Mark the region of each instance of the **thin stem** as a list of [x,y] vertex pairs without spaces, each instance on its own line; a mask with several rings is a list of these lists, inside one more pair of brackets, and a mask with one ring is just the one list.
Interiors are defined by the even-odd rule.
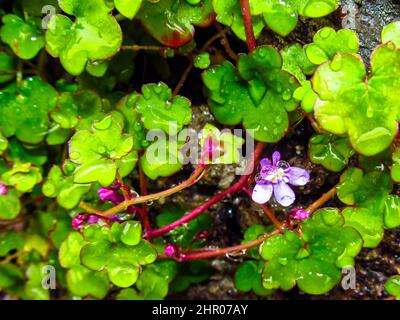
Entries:
[[334,197],[337,191],[336,186],[335,186],[326,193],[324,194],[307,208],[306,211],[307,211],[311,214],[323,205],[328,201]]
[[245,29],[247,45],[250,52],[256,49],[256,41],[255,39],[253,27],[251,15],[249,0],[241,0],[241,8]]
[[[219,193],[186,215],[172,223],[161,228],[152,230],[152,231],[145,234],[145,238],[149,239],[155,237],[160,236],[167,233],[184,224],[189,222],[197,217],[212,206],[225,198],[230,195],[240,191],[245,187],[247,187],[248,181],[251,175],[244,175],[232,186]],[[261,155],[265,145],[264,143],[258,142],[256,146],[255,150],[252,156],[252,161],[249,162],[248,166],[254,166],[254,164]]]
[[121,46],[121,50],[126,50],[139,51],[143,50],[144,51],[164,51],[168,49],[168,48],[160,46],[144,45],[124,45],[126,46]]
[[118,171],[116,177],[118,182],[121,186],[121,188],[125,201],[127,201],[131,200],[131,196],[129,188],[125,185],[123,180]]
[[321,127],[315,119],[312,114],[308,113],[301,109],[300,108],[300,112],[302,116],[306,117],[315,131],[320,134],[324,132],[323,128]]
[[103,212],[99,210],[98,210],[89,204],[88,204],[83,201],[82,200],[79,204],[79,207],[85,210],[86,212],[101,216],[102,216]]
[[[272,210],[267,206],[262,204],[257,204],[264,212],[271,221],[279,230],[283,230],[284,228],[283,226],[276,217]],[[243,190],[251,199],[252,195],[252,194],[248,188],[244,188]]]
[[[194,63],[192,58],[190,62],[190,63],[185,70],[180,79],[173,93],[174,98],[179,93],[187,79],[190,73],[193,69],[194,67]],[[228,29],[225,29],[221,30],[216,34],[212,37],[201,47],[200,52],[207,50],[212,43],[218,39],[224,36],[228,31]]]
[[246,250],[259,245],[267,239],[271,237],[280,233],[280,230],[275,230],[270,233],[250,242],[243,244],[229,247],[225,248],[211,249],[207,251],[203,249],[199,250],[193,250],[187,253],[183,253],[174,259],[181,262],[184,261],[197,260],[202,259],[206,259],[225,255],[233,252]]
[[[239,58],[237,54],[231,49],[228,39],[226,35],[226,32],[222,33],[222,38],[220,41],[222,45],[223,45],[226,52],[232,60],[236,61],[237,62]],[[215,25],[218,31],[221,32],[223,31],[222,27],[217,23]]]
[[198,179],[202,177],[202,175],[206,169],[206,165],[198,165],[195,171],[187,180],[176,186],[167,190],[153,194],[134,198],[128,201],[124,201],[116,206],[113,207],[105,211],[100,211],[91,207],[86,204],[81,202],[80,207],[84,209],[90,213],[93,213],[99,216],[107,218],[115,214],[125,211],[128,207],[132,205],[144,203],[148,201],[158,200],[162,198],[167,197],[180,191],[192,185],[198,181]]

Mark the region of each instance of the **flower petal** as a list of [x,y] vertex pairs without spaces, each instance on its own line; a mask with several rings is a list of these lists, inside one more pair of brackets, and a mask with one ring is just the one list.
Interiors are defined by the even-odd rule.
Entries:
[[295,195],[292,189],[287,184],[283,182],[279,182],[278,184],[274,185],[274,195],[277,202],[283,206],[287,207],[291,205],[295,200]]
[[253,191],[252,198],[256,203],[263,204],[267,202],[268,202],[271,197],[273,189],[273,186],[270,184],[258,184],[254,187]]
[[263,158],[260,162],[261,169],[268,170],[272,165],[271,161],[267,158]]
[[289,184],[293,185],[294,186],[302,186],[308,183],[310,179],[310,175],[309,175],[308,171],[300,168],[295,167],[291,167],[287,175],[289,179]]
[[276,166],[279,161],[280,161],[281,157],[281,156],[280,152],[276,151],[275,151],[272,156],[272,160],[273,166]]

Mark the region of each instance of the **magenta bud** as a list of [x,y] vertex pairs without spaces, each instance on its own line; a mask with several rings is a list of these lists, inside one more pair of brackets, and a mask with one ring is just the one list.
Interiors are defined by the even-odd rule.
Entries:
[[101,187],[103,188],[98,189],[97,193],[102,201],[110,201],[114,204],[116,205],[122,202],[124,199],[122,195],[117,192],[119,191]]
[[293,219],[303,221],[309,218],[309,212],[303,209],[296,208],[292,210],[290,216]]
[[7,195],[8,193],[8,189],[6,185],[4,185],[1,181],[0,183],[0,195]]
[[170,257],[176,254],[177,251],[175,245],[173,244],[169,244],[165,247],[164,252],[168,257]]

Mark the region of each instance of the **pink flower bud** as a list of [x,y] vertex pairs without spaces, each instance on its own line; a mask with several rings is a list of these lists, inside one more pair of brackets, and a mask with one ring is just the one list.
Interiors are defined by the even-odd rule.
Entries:
[[309,218],[309,212],[303,209],[297,208],[296,208],[292,210],[290,215],[292,219],[303,221]]
[[0,183],[0,195],[7,195],[8,193],[8,189],[1,181]]
[[177,251],[175,245],[173,244],[169,244],[165,247],[164,252],[168,257],[170,257],[176,254]]

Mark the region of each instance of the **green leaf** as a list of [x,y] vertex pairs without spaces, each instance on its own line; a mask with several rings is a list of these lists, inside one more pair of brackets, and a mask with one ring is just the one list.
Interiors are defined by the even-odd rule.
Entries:
[[372,75],[368,80],[364,64],[358,55],[350,54],[337,54],[332,61],[324,64],[318,69],[312,80],[314,89],[319,95],[315,107],[316,119],[324,129],[338,135],[348,134],[351,143],[355,150],[363,155],[370,156],[380,153],[388,147],[396,135],[400,101],[398,95],[394,94],[399,88],[398,79],[400,75],[400,51],[395,48],[392,43],[377,48],[371,58]]
[[8,255],[10,251],[14,250],[18,251],[22,249],[24,244],[24,240],[22,236],[18,233],[14,231],[8,231],[8,232],[0,234],[0,257],[4,257]]
[[140,150],[148,146],[149,143],[146,140],[146,132],[140,119],[141,115],[136,108],[136,103],[139,98],[139,94],[135,93],[124,97],[117,103],[116,109],[121,112],[124,116],[125,120],[125,125],[124,125],[126,132],[131,134],[135,136],[133,150]]
[[115,240],[112,235],[112,230],[101,226],[93,225],[88,227],[84,231],[84,235],[86,244],[81,251],[81,260],[83,265],[92,270],[97,271],[106,270],[109,278],[111,282],[120,287],[129,287],[137,281],[140,270],[140,266],[152,263],[156,260],[157,254],[151,245],[147,242],[142,240],[136,245],[131,246]]
[[0,52],[0,84],[6,83],[15,78],[15,62],[13,57],[4,52]]
[[23,274],[20,269],[16,266],[12,264],[8,263],[4,264],[0,264],[0,290],[11,287],[17,284],[18,283],[23,281]]
[[246,292],[253,291],[259,296],[267,296],[272,294],[272,290],[266,289],[262,286],[262,282],[261,277],[263,269],[264,263],[251,260],[253,261],[249,261],[243,262],[239,265],[237,270],[235,274],[235,287],[241,291]]
[[281,50],[281,54],[283,61],[283,70],[287,71],[293,75],[301,82],[306,81],[306,75],[310,75],[313,74],[316,68],[316,65],[310,61],[306,54],[305,48],[299,44],[292,44],[287,46]]
[[298,85],[295,79],[288,73],[282,70],[282,58],[277,50],[269,46],[261,46],[248,55],[241,55],[238,64],[238,71],[228,61],[220,66],[215,67],[203,73],[203,80],[210,93],[209,104],[214,115],[219,122],[226,125],[238,125],[241,121],[247,130],[254,130],[254,136],[256,140],[267,142],[277,142],[284,136],[289,124],[287,111],[295,110],[297,103],[291,96]]
[[385,284],[385,289],[388,294],[392,296],[396,297],[397,300],[400,300],[400,277],[398,274],[397,276],[393,276],[388,279]]
[[60,248],[59,253],[59,260],[62,267],[67,268],[72,268],[80,265],[80,252],[85,243],[82,235],[78,232],[71,232],[67,238],[63,242]]
[[51,113],[51,118],[62,128],[68,129],[77,127],[79,129],[89,129],[94,120],[101,120],[105,115],[103,112],[103,104],[99,96],[95,93],[91,91],[79,91],[77,92],[66,92],[61,95],[58,100],[57,106]]
[[355,205],[353,204],[362,205],[372,202],[379,201],[390,193],[393,187],[390,178],[386,172],[378,172],[380,171],[369,172],[364,175],[361,169],[357,168],[350,168],[343,173],[340,179],[340,183],[337,187],[337,195],[342,202],[348,205]]
[[[329,14],[336,10],[340,3],[340,0],[304,0],[300,1],[294,0],[283,1],[277,0],[269,0],[265,1],[255,0],[250,0],[250,10],[252,14],[252,20],[255,31],[255,36],[258,37],[264,26],[263,18],[268,27],[280,35],[285,36],[294,30],[297,24],[298,15],[313,18],[318,18]],[[231,0],[213,0],[214,8],[217,14],[217,20],[221,23],[231,27],[235,34],[243,40],[246,40],[240,3],[239,1]]]
[[[211,219],[209,215],[201,215],[188,223],[177,228],[168,233],[167,235],[170,236],[170,241],[179,245],[183,248],[186,248],[190,245],[195,248],[200,246],[199,241],[194,241],[196,236],[201,232],[208,230],[211,226]],[[156,221],[158,227],[163,227],[179,219],[184,216],[187,212],[178,205],[170,204],[164,206],[162,212],[157,216]]]
[[202,69],[206,69],[210,66],[211,62],[210,55],[208,52],[202,52],[195,57],[194,62],[194,66],[197,68]]
[[325,27],[318,31],[314,36],[313,42],[305,47],[306,54],[309,60],[315,65],[319,65],[329,60],[333,59],[336,53],[357,53],[359,49],[359,42],[357,34],[353,30],[342,29],[336,32],[333,28]]
[[142,87],[142,94],[137,101],[137,111],[142,114],[145,128],[149,130],[156,129],[160,129],[169,134],[175,134],[183,128],[183,126],[189,124],[192,118],[191,103],[188,99],[180,96],[173,97],[171,89],[165,83],[159,83],[157,84],[147,84]]
[[156,39],[163,44],[169,47],[176,48],[180,47],[188,43],[193,39],[194,33],[194,26],[207,26],[213,22],[213,10],[211,0],[202,0],[195,4],[190,4],[186,1],[164,0],[153,3],[150,1],[144,1],[142,7],[137,16],[144,25],[147,31]]
[[398,149],[396,149],[392,156],[393,164],[391,168],[391,176],[394,182],[399,183],[400,183],[400,148]]
[[383,218],[384,216],[384,223],[387,228],[392,229],[396,228],[400,226],[400,199],[398,196],[394,195],[389,195],[385,202],[384,213]]
[[17,190],[23,193],[32,191],[34,186],[42,181],[42,176],[39,168],[34,166],[30,163],[16,163],[13,168],[6,172],[1,175],[1,177],[4,183],[9,186],[13,186]]
[[129,221],[119,224],[113,224],[111,230],[112,233],[115,238],[119,240],[123,243],[130,246],[134,246],[140,243],[140,242],[142,238],[142,226],[139,222],[135,221]]
[[383,28],[381,37],[382,39],[382,43],[392,42],[393,43],[398,47],[400,47],[400,21],[396,21],[396,22],[391,23],[384,27]]
[[195,261],[191,261],[184,263],[180,263],[178,266],[178,272],[177,276],[171,284],[171,288],[170,288],[172,292],[181,292],[189,288],[191,284],[197,284],[205,281],[211,277],[212,273],[212,269],[210,266],[208,261],[202,260]]
[[180,171],[183,167],[182,158],[180,151],[182,144],[182,142],[170,140],[167,140],[164,134],[161,132],[157,140],[148,147],[147,148],[144,154],[140,159],[140,164],[142,169],[146,176],[153,180],[154,180],[160,177],[167,177],[172,175]]
[[42,283],[43,277],[47,274],[43,271],[46,265],[45,263],[38,263],[36,264],[30,264],[26,272],[26,275],[28,279],[25,285],[25,293],[29,299],[36,300],[50,300],[50,290],[43,287]]
[[[247,243],[251,241],[256,240],[261,236],[263,236],[268,233],[269,229],[270,229],[263,225],[258,224],[254,224],[247,228],[244,234],[244,239],[243,237],[242,244],[243,244]],[[255,259],[259,259],[260,256],[258,247],[249,248],[246,252],[250,257]]]
[[99,299],[104,298],[108,292],[109,284],[107,276],[105,272],[94,272],[80,265],[80,252],[85,243],[82,235],[77,232],[72,232],[62,244],[59,253],[60,264],[65,268],[69,268],[67,275],[67,285],[69,290],[76,296],[84,297],[89,295]]
[[49,125],[48,113],[54,108],[57,94],[53,87],[43,81],[38,77],[32,77],[22,81],[19,92],[0,92],[0,104],[3,108],[0,108],[0,126],[5,137],[10,137],[14,135],[22,142],[34,144],[41,142],[45,137],[48,131]]
[[117,170],[123,178],[128,175],[133,169],[137,161],[137,152],[132,151],[134,141],[134,137],[129,134],[123,134],[123,123],[121,120],[122,115],[114,113],[105,117],[101,120],[93,123],[91,130],[78,130],[69,142],[69,156],[72,162],[79,165],[74,173],[74,182],[79,183],[88,183],[97,181],[104,186],[110,185],[115,179]]
[[2,19],[3,25],[0,32],[1,40],[9,45],[14,52],[19,58],[27,60],[34,58],[45,45],[44,33],[40,28],[40,19],[29,18],[25,21],[16,15],[9,14],[4,16]]
[[57,198],[57,202],[65,209],[71,209],[77,206],[81,199],[83,195],[89,192],[90,188],[90,184],[74,184],[72,176],[65,176],[62,171],[58,166],[53,166],[50,171],[46,180],[42,187],[42,191],[45,196],[52,198]]
[[9,190],[7,195],[0,195],[0,219],[8,220],[12,220],[16,218],[20,212],[21,210],[21,203],[19,199],[19,193],[14,189]]
[[398,200],[389,195],[393,188],[389,175],[385,172],[374,171],[364,174],[359,168],[351,168],[344,172],[341,177],[340,183],[337,188],[339,200],[349,205],[357,205],[353,207],[344,208],[343,215],[345,217],[346,225],[354,227],[361,235],[364,241],[364,247],[369,248],[373,248],[377,246],[383,238],[384,230],[384,223],[387,223],[387,227],[396,227],[398,220],[397,204]]
[[130,18],[128,19],[133,19],[139,10],[142,4],[143,0],[114,0],[115,6],[120,13],[126,17]]
[[31,163],[34,165],[41,167],[46,162],[48,158],[47,156],[48,152],[46,148],[42,146],[35,145],[31,145],[23,144],[16,139],[11,139],[9,144],[8,151],[9,155],[14,162]]
[[109,3],[102,0],[88,0],[83,5],[73,0],[63,0],[58,3],[65,13],[77,17],[74,21],[67,16],[58,14],[52,17],[49,23],[49,28],[46,33],[46,49],[53,57],[59,57],[62,64],[67,71],[73,75],[79,75],[84,71],[88,62],[92,63],[105,60],[111,57],[117,53],[122,43],[122,32],[120,26],[113,16],[108,14],[113,8]]
[[72,269],[68,270],[66,277],[68,289],[70,290],[73,295],[81,297],[91,296],[98,299],[103,299],[107,295],[109,288],[109,283],[108,278],[105,272],[94,272],[86,268],[81,266],[77,266]]
[[363,239],[364,243],[364,247],[369,248],[376,248],[383,238],[384,232],[384,224],[382,214],[381,214],[375,210],[380,208],[353,208],[349,207],[349,208],[344,209],[343,214],[346,221],[346,225],[355,228],[361,235]]
[[338,137],[333,135],[326,134],[322,134],[313,136],[310,140],[309,149],[309,156],[312,162],[316,164],[320,164],[330,171],[336,172],[340,172],[347,166],[349,158],[354,154],[354,150],[351,147],[349,143],[347,138]]
[[319,295],[329,291],[340,281],[341,275],[340,268],[354,264],[354,258],[362,248],[362,239],[354,229],[344,225],[344,218],[337,209],[320,209],[309,219],[302,224],[302,239],[294,232],[288,231],[281,235],[274,236],[266,240],[261,247],[261,255],[267,262],[264,269],[263,278],[263,284],[265,288],[270,289],[280,288],[284,290],[289,290],[297,283],[300,289],[306,293]]
[[1,133],[0,131],[0,155],[4,153],[3,152],[7,150],[8,146],[8,141]]

